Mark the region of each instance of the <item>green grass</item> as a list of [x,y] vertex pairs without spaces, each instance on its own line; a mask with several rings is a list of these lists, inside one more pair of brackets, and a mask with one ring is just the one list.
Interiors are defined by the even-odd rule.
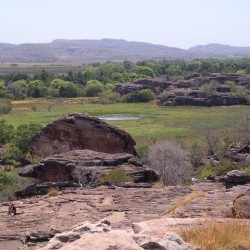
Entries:
[[[59,118],[74,112],[79,112],[88,114],[92,116],[122,114],[126,114],[140,117],[141,119],[137,120],[123,121],[109,121],[108,123],[123,129],[132,135],[138,144],[150,144],[159,139],[188,138],[197,136],[201,131],[209,128],[220,129],[224,129],[229,128],[241,121],[243,117],[250,116],[250,106],[218,107],[162,107],[153,105],[149,103],[123,103],[104,105],[91,103],[91,98],[78,98],[74,99],[60,99],[56,100],[42,99],[19,101],[14,101],[12,110],[9,114],[0,116],[0,118],[4,118],[8,122],[15,126],[29,122],[36,122],[45,125],[50,123]],[[35,104],[39,107],[35,113],[31,108]],[[49,113],[48,106],[52,104],[53,106]]]

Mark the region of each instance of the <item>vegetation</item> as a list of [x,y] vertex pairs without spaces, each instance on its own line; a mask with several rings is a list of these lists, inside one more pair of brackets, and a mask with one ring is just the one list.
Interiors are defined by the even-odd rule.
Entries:
[[[0,97],[18,100],[24,99],[28,97],[38,98],[47,97],[58,98],[56,97],[70,98],[82,96],[92,97],[97,96],[105,90],[114,88],[117,84],[142,79],[160,77],[164,79],[174,81],[184,79],[184,77],[195,73],[203,74],[212,73],[234,73],[241,74],[243,73],[250,74],[250,59],[246,59],[232,60],[228,59],[224,60],[218,60],[214,59],[186,61],[180,60],[169,61],[165,60],[154,61],[150,60],[134,62],[127,60],[121,63],[107,62],[102,64],[98,63],[94,63],[87,65],[79,65],[79,67],[74,66],[72,71],[72,65],[68,65],[68,72],[65,66],[63,73],[58,66],[58,72],[54,74],[52,69],[40,64],[40,71],[36,71],[31,74],[17,72],[0,74]],[[124,98],[130,102],[137,101],[147,102],[153,98],[152,92],[143,90],[141,93],[135,93]],[[240,87],[234,82],[228,80],[228,85],[234,88],[234,95],[243,99],[249,102],[249,97],[244,88]],[[211,81],[200,88],[200,96],[206,96],[213,92],[218,83]],[[16,70],[21,67],[13,67]]]
[[179,201],[175,204],[169,207],[166,211],[167,215],[169,213],[175,213],[176,209],[177,209],[181,207],[186,206],[188,203],[197,198],[205,197],[205,193],[201,192],[199,193],[193,193],[187,196]]
[[0,202],[11,200],[13,200],[15,199],[14,192],[21,188],[30,184],[30,179],[26,178],[20,177],[17,172],[15,168],[14,170],[9,171],[11,172],[0,171]]
[[171,143],[167,141],[159,141],[152,146],[149,152],[149,156],[148,156],[151,167],[159,172],[162,180],[165,185],[177,185],[182,183],[189,178],[192,172],[192,166],[189,162],[187,152]]
[[185,241],[191,244],[199,247],[204,250],[219,250],[250,249],[250,237],[249,239],[250,232],[250,228],[243,223],[233,220],[235,221],[228,222],[226,221],[222,223],[214,221],[208,221],[202,225],[194,226],[190,226],[190,228],[181,230],[181,235]]
[[51,187],[48,192],[48,195],[51,196],[58,196],[59,195],[59,191],[58,188],[54,187]]
[[128,176],[126,172],[123,168],[119,167],[121,168],[116,168],[110,171],[105,175],[101,177],[100,181],[103,182],[107,181],[110,182],[132,182],[133,180],[129,175]]

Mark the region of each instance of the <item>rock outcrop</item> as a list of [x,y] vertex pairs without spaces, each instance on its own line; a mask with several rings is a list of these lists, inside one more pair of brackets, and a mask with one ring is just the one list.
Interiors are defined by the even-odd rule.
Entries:
[[[195,74],[188,76],[183,80],[175,82],[161,79],[151,80],[141,80],[130,83],[124,83],[116,87],[114,90],[115,91],[122,95],[139,91],[143,89],[151,89],[160,99],[159,105],[173,106],[178,105],[208,106],[224,106],[244,104],[243,105],[249,104],[246,97],[236,94],[237,87],[241,92],[244,91],[246,95],[250,96],[250,75],[214,73],[205,75]],[[206,84],[205,88],[202,86]]]
[[44,159],[39,163],[24,167],[19,173],[19,176],[35,178],[40,185],[32,185],[28,188],[17,192],[16,194],[20,197],[27,195],[31,195],[34,190],[34,194],[42,194],[41,191],[49,187],[47,183],[53,183],[60,188],[60,186],[63,187],[69,186],[73,187],[76,183],[82,186],[94,186],[99,182],[101,177],[108,173],[111,169],[120,168],[124,169],[129,176],[132,177],[133,182],[138,183],[143,182],[150,183],[159,179],[158,174],[154,171],[143,166],[138,158],[136,158],[133,154],[123,153],[110,154],[98,152],[90,150],[76,150],[65,153],[51,156]]
[[[129,189],[117,187],[111,189],[107,187],[91,188],[71,188],[59,191],[58,196],[52,197],[46,195],[17,200],[14,203],[17,209],[17,215],[12,217],[7,216],[8,207],[8,203],[0,203],[0,218],[2,231],[0,229],[0,250],[12,249],[16,250],[22,245],[21,240],[24,242],[24,238],[29,235],[39,238],[36,232],[45,232],[45,235],[50,235],[52,230],[67,231],[80,222],[86,221],[95,222],[100,220],[106,217],[111,223],[113,229],[126,229],[131,228],[133,223],[138,223],[147,221],[139,232],[157,238],[163,238],[168,231],[179,233],[180,228],[188,228],[195,224],[200,225],[200,219],[205,223],[210,219],[214,221],[217,217],[221,222],[231,220],[235,222],[235,218],[222,218],[227,216],[227,211],[231,213],[231,207],[235,199],[241,194],[245,193],[250,188],[250,184],[233,186],[235,187],[227,190],[222,183],[212,182],[200,182],[196,184],[188,187],[184,186],[172,186],[159,189],[153,188],[142,189],[134,188]],[[165,212],[170,208],[178,204],[190,194],[196,193],[201,191],[205,192],[205,196],[191,200],[187,205],[178,207],[173,214]],[[244,223],[250,227],[250,220],[236,220],[240,223]],[[44,246],[44,242],[38,242],[36,246]],[[27,248],[32,250],[37,248]]]
[[240,195],[233,201],[233,205],[232,209],[233,215],[235,218],[239,218],[250,219],[250,189],[248,189],[244,194]]
[[106,218],[96,223],[86,222],[79,224],[74,227],[69,231],[60,234],[56,234],[42,250],[54,250],[52,249],[71,250],[85,249],[92,250],[108,250],[115,249],[124,250],[128,249],[133,250],[153,249],[157,249],[168,250],[166,249],[184,250],[193,249],[192,247],[187,245],[181,237],[177,234],[173,232],[169,232],[165,233],[164,237],[158,238],[152,236],[140,234],[136,234],[130,230],[131,231],[119,230],[112,230],[110,223]]
[[33,137],[29,145],[30,152],[42,157],[69,151],[69,150],[82,149],[88,149],[100,152],[111,153],[122,153],[124,152],[137,155],[134,146],[135,146],[135,142],[129,134],[122,130],[108,124],[94,117],[78,113],[76,113],[55,121],[46,127],[38,134]]
[[225,183],[226,187],[231,187],[235,185],[245,184],[250,182],[250,174],[242,172],[239,170],[233,170],[229,172],[223,177],[219,178],[219,182],[220,181],[224,183]]

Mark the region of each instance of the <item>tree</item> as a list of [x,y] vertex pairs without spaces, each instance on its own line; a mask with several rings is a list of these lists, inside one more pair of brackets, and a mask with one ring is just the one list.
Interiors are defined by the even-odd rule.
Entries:
[[149,159],[152,168],[156,169],[160,174],[164,185],[177,185],[182,183],[189,178],[192,172],[192,166],[188,160],[188,156],[187,152],[171,143],[167,141],[159,141],[150,148],[149,155],[148,159]]
[[0,145],[5,145],[5,144],[10,142],[13,138],[14,134],[14,128],[11,124],[7,124],[5,120],[3,119],[1,119],[0,122]]
[[47,95],[47,89],[43,82],[40,80],[34,80],[32,81],[28,84],[26,92],[27,92],[27,96],[37,98],[43,97]]
[[134,69],[134,72],[140,75],[144,76],[148,76],[154,78],[155,76],[153,70],[151,68],[144,66],[140,66],[136,65]]
[[102,83],[96,80],[89,80],[86,84],[85,90],[85,94],[87,97],[91,97],[98,96],[98,94],[102,92],[104,88],[102,84],[100,84]]
[[23,124],[18,126],[16,130],[15,136],[13,140],[14,145],[23,153],[27,152],[28,148],[28,144],[31,138],[37,133],[41,131],[42,127],[40,124],[34,123],[30,123],[28,124]]
[[140,90],[138,94],[139,94],[139,101],[142,102],[148,102],[154,99],[154,94],[151,89],[142,89],[144,90]]
[[75,84],[70,82],[66,82],[66,83],[60,86],[59,89],[59,95],[62,97],[72,98],[77,96],[77,88]]

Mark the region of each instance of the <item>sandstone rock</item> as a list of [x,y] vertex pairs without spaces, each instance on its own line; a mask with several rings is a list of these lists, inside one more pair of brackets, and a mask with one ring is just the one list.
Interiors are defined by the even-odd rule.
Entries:
[[150,89],[157,94],[161,93],[163,91],[167,88],[172,85],[172,82],[167,81],[162,79],[150,80],[152,79],[141,79],[143,80],[138,80],[134,82],[130,83],[124,83],[119,85],[115,87],[114,91],[120,94],[120,95],[124,95],[129,93],[138,92],[143,89]]
[[[20,197],[25,195],[25,189],[28,196],[33,192],[39,192],[48,189],[53,183],[60,188],[69,187],[75,187],[76,182],[80,186],[96,186],[100,179],[100,177],[106,174],[111,170],[119,167],[123,168],[132,179],[136,183],[146,183],[158,180],[159,176],[156,172],[139,164],[139,159],[135,160],[135,155],[124,153],[111,154],[98,152],[90,150],[75,150],[45,158],[39,163],[24,167],[19,173],[20,176],[35,178],[37,178],[39,183],[44,183],[37,185],[33,185],[15,193]],[[135,187],[137,184],[127,184],[127,187]],[[147,184],[141,184],[141,187],[151,187]],[[133,165],[134,161],[136,165]]]
[[232,209],[233,215],[234,217],[239,218],[250,219],[250,189],[248,189],[245,194],[241,195],[234,200]]
[[[162,239],[168,231],[179,233],[179,229],[202,224],[201,220],[205,223],[209,220],[221,222],[226,221],[235,221],[236,218],[222,218],[226,216],[224,212],[228,210],[231,212],[231,207],[233,202],[240,194],[244,193],[250,188],[250,184],[240,185],[235,186],[227,191],[223,184],[219,182],[203,182],[203,181],[189,187],[185,186],[171,186],[158,189],[154,188],[131,188],[129,189],[117,187],[112,189],[106,187],[94,188],[71,188],[60,191],[58,196],[52,197],[46,195],[17,200],[13,202],[17,208],[17,215],[12,217],[7,216],[8,206],[8,202],[0,203],[0,221],[2,230],[0,230],[0,250],[16,249],[12,244],[21,244],[26,232],[33,232],[40,231],[49,232],[51,227],[64,232],[70,230],[72,227],[82,221],[88,221],[95,222],[105,217],[109,219],[112,224],[112,229],[131,229],[132,223],[140,223],[144,222],[145,227],[140,233],[149,236]],[[202,192],[206,194],[204,197],[194,199],[184,206],[179,208],[175,213],[166,213],[166,210],[174,206],[190,194]],[[237,222],[246,224],[246,226],[250,226],[250,220],[242,219],[237,219]],[[37,243],[37,247],[43,243]],[[37,248],[32,248],[28,250],[33,250]]]
[[73,227],[71,231],[66,232],[58,234],[56,234],[54,238],[50,240],[46,247],[45,246],[44,250],[54,249],[58,249],[62,248],[65,244],[75,241],[81,238],[81,236],[96,233],[107,232],[111,230],[110,223],[109,221],[104,219],[105,220],[101,220],[96,223],[92,223],[87,221],[77,225]]
[[38,134],[33,137],[29,145],[29,150],[33,153],[39,156],[44,157],[51,155],[69,151],[69,150],[80,149],[88,149],[100,152],[113,153],[127,153],[137,155],[134,146],[135,146],[135,142],[129,134],[122,130],[108,124],[102,121],[97,118],[78,113],[76,113],[55,121],[46,127]]
[[182,239],[180,236],[175,233],[169,232],[166,236],[162,238],[158,238],[146,235],[136,234],[130,231],[120,230],[112,230],[107,220],[105,221],[100,221],[96,223],[85,222],[75,227],[70,231],[64,233],[58,234],[51,240],[43,250],[48,250],[57,249],[68,250],[72,249],[77,250],[77,249],[100,250],[112,250],[110,249],[129,250],[155,249],[164,250],[186,250],[191,249]]
[[225,175],[227,176],[222,177],[219,179],[220,181],[225,183],[226,185],[226,186],[230,187],[234,185],[249,183],[250,181],[250,174],[244,173],[238,170],[232,170]]

